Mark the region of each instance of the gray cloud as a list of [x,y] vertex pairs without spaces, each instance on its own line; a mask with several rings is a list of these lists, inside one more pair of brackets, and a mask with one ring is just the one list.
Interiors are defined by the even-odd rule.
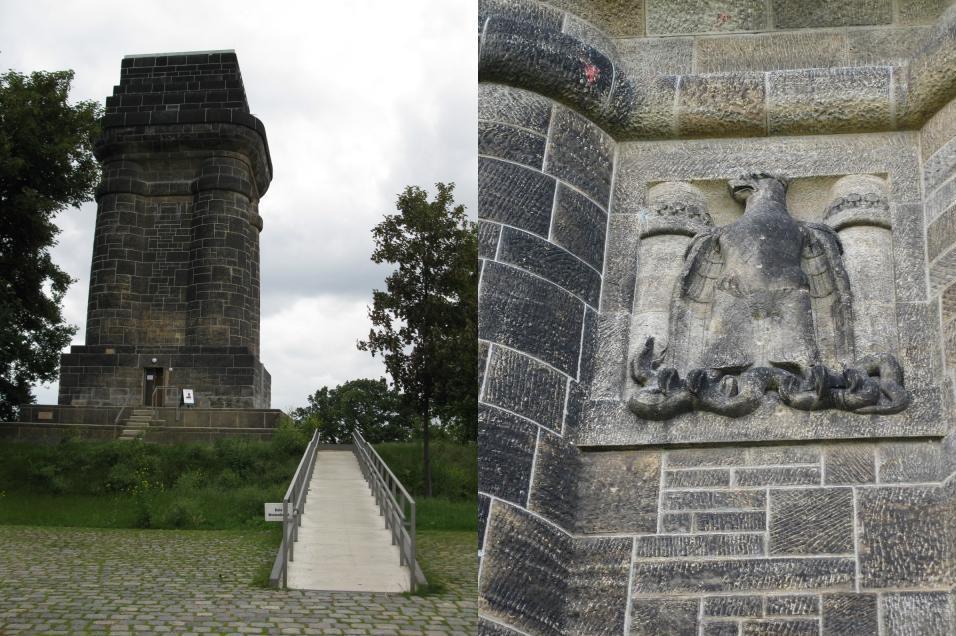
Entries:
[[[74,98],[103,100],[119,78],[119,64],[123,54],[236,48],[252,111],[266,124],[275,170],[274,180],[259,209],[266,223],[262,237],[262,357],[273,376],[273,405],[282,409],[302,404],[317,387],[359,377],[384,376],[382,364],[353,345],[369,331],[366,310],[372,288],[381,288],[387,269],[370,263],[371,229],[385,214],[393,212],[396,196],[407,184],[431,188],[437,181],[456,182],[457,199],[476,214],[476,45],[472,34],[478,8],[472,0],[358,0],[347,3],[286,2],[270,13],[259,3],[232,1],[137,3],[115,0],[95,4],[44,1],[0,4],[0,69],[35,70],[75,69]],[[81,327],[75,342],[83,340],[95,208],[89,205],[60,214],[61,237],[53,257],[77,280],[64,302],[67,319]],[[56,386],[37,389],[40,402],[56,401]]]

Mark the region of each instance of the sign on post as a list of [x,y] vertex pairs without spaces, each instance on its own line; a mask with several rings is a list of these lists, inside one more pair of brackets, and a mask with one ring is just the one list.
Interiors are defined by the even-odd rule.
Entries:
[[265,511],[265,521],[283,521],[283,503],[264,503]]
[[194,405],[194,394],[192,389],[185,388],[182,390],[183,398],[183,405]]

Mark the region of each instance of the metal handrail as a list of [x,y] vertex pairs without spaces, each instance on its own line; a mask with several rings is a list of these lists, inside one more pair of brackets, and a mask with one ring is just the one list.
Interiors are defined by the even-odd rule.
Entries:
[[[165,392],[166,390],[171,389],[178,390],[178,387],[171,385],[155,386],[150,397],[149,404],[144,406],[151,408],[160,408],[155,406],[155,397],[158,390],[164,390],[164,400],[167,395]],[[178,403],[178,399],[174,401]]]
[[353,434],[353,449],[363,474],[371,489],[385,522],[385,528],[391,530],[393,546],[398,542],[400,554],[400,565],[408,565],[410,573],[410,591],[414,592],[418,584],[425,585],[427,581],[416,560],[416,502],[375,450],[369,445],[360,432],[356,431]]
[[114,420],[113,425],[114,430],[113,433],[114,437],[118,437],[119,427],[119,422],[123,413],[127,407],[126,405],[121,407],[119,412]]
[[275,587],[279,586],[280,579],[282,588],[287,588],[288,563],[294,560],[294,545],[298,538],[298,529],[301,525],[301,518],[304,512],[306,497],[314,469],[319,442],[319,431],[316,429],[301,459],[283,499],[282,541],[270,575],[270,584]]

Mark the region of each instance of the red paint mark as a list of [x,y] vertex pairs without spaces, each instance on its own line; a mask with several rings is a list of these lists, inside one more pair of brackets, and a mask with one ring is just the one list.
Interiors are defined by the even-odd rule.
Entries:
[[720,27],[731,19],[730,15],[724,12],[720,12],[717,17],[715,24],[716,27]]
[[600,77],[600,69],[595,65],[590,62],[582,60],[584,66],[583,71],[587,86],[594,86]]

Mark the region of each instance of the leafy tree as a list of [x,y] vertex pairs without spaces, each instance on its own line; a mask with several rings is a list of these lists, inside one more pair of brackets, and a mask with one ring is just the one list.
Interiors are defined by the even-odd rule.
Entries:
[[376,245],[372,255],[373,262],[396,264],[396,268],[386,279],[386,291],[374,290],[369,315],[373,325],[367,340],[358,343],[359,348],[382,356],[394,384],[417,414],[421,424],[426,497],[432,494],[431,464],[429,450],[430,429],[434,418],[456,420],[463,435],[474,437],[477,387],[477,336],[476,329],[477,237],[475,224],[466,219],[464,206],[454,206],[453,184],[438,183],[436,198],[429,202],[427,192],[417,187],[408,187],[397,197],[397,214],[388,215],[372,230]]
[[351,380],[333,388],[323,387],[308,397],[308,406],[293,410],[292,416],[297,422],[310,424],[319,428],[322,443],[350,443],[352,432],[358,429],[369,443],[410,440],[413,430],[412,422],[400,394],[389,387],[384,378]]
[[78,206],[92,197],[100,173],[93,152],[101,110],[97,103],[90,101],[69,104],[67,100],[73,75],[72,71],[21,73],[9,71],[0,75],[0,326],[0,418],[11,419],[17,415],[18,405],[34,401],[30,385],[55,380],[60,351],[69,343],[76,328],[63,322],[61,301],[72,279],[52,261],[49,252],[59,231],[54,222],[55,214],[69,206]]

